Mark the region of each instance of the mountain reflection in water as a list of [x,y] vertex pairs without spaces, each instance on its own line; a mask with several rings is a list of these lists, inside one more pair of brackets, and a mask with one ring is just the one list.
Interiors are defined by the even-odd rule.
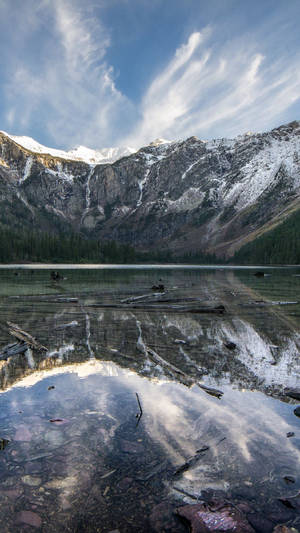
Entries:
[[[49,349],[46,354],[30,351],[1,362],[1,438],[11,441],[0,454],[0,481],[1,518],[8,531],[14,531],[17,523],[21,531],[36,520],[35,528],[51,531],[158,531],[154,510],[162,500],[194,502],[204,489],[224,490],[229,494],[242,496],[259,504],[284,494],[294,494],[299,487],[299,423],[293,412],[297,403],[284,395],[284,387],[296,387],[299,382],[299,320],[300,280],[297,269],[270,269],[270,276],[260,279],[254,278],[252,270],[212,269],[64,271],[65,281],[51,282],[48,270],[18,270],[19,275],[8,269],[0,272],[1,347],[11,342],[5,325],[6,321],[16,322]],[[179,475],[173,473],[203,446],[210,448],[192,466]],[[225,393],[220,400],[199,389],[198,383],[221,390]],[[225,305],[225,313],[193,313],[195,309],[213,309]],[[162,278],[166,291],[157,293],[150,288]],[[173,531],[185,531],[185,527],[173,517]],[[287,475],[295,476],[295,483],[288,487],[283,478]],[[135,416],[140,412],[135,393],[140,397],[143,413],[140,421]],[[287,432],[295,432],[294,438],[286,438]]]

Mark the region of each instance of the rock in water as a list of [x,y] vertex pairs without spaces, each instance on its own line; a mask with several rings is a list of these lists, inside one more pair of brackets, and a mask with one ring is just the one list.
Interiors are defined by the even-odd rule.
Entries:
[[212,502],[212,505],[205,504],[187,505],[177,509],[177,514],[190,522],[191,533],[212,533],[223,532],[225,531],[229,533],[254,533],[254,529],[250,525],[246,518],[236,508],[225,502]]
[[21,511],[17,516],[17,523],[21,523],[29,525],[34,527],[39,528],[41,527],[42,523],[41,517],[38,514],[31,511]]
[[300,406],[298,406],[298,407],[294,409],[294,414],[299,417],[300,417]]

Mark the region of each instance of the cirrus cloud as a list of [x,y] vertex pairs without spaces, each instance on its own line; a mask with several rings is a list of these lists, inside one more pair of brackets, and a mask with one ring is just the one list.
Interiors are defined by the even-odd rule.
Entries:
[[[0,28],[5,39],[0,67],[2,79],[0,94],[5,105],[0,109],[1,127],[13,133],[30,135],[42,142],[66,148],[81,144],[96,148],[103,146],[126,144],[138,147],[158,137],[177,139],[195,135],[205,138],[216,136],[232,136],[251,129],[255,131],[272,127],[279,123],[295,118],[292,114],[300,94],[300,53],[291,54],[282,48],[280,54],[271,56],[261,35],[271,35],[278,20],[266,19],[261,33],[223,35],[219,26],[215,23],[190,32],[164,64],[153,60],[142,96],[134,101],[118,88],[118,80],[113,65],[108,61],[109,51],[113,46],[110,33],[90,0],[84,5],[78,0],[42,0],[38,4],[32,0],[25,2],[15,0],[15,10],[7,0],[0,0]],[[15,29],[14,33],[5,32],[5,24]]]

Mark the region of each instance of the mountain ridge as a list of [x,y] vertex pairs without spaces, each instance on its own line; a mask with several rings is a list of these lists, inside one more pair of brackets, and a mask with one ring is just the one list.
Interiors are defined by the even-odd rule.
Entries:
[[80,145],[68,151],[47,147],[34,140],[33,138],[26,136],[18,136],[12,135],[2,130],[0,132],[20,146],[34,153],[39,154],[53,156],[64,160],[84,162],[90,164],[101,164],[112,163],[121,158],[136,152],[136,149],[131,147],[114,147],[98,149],[96,150]]
[[282,221],[300,206],[300,122],[294,121],[265,133],[247,133],[232,139],[223,138],[205,142],[194,137],[181,141],[158,140],[111,163],[91,164],[81,161],[65,159],[51,154],[37,153],[26,149],[1,131],[0,136],[0,170],[1,208],[0,224],[17,228],[18,226],[39,227],[48,231],[60,231],[63,226],[90,237],[127,243],[141,250],[170,250],[175,256],[195,251],[214,254],[228,259],[243,245]]

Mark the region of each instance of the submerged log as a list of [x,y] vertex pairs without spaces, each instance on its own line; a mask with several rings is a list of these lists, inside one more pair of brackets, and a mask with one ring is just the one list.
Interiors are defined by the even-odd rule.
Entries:
[[10,344],[4,347],[0,353],[0,360],[6,360],[10,357],[19,354],[24,353],[28,348],[29,347],[27,343],[23,342],[18,342],[16,343]]
[[174,473],[176,476],[182,473],[191,467],[194,466],[197,461],[202,457],[205,452],[209,450],[209,446],[203,446],[202,448],[196,451],[195,455],[190,458],[183,464],[178,467],[177,468]]
[[154,312],[158,310],[162,312],[182,313],[205,314],[224,314],[226,311],[225,307],[222,305],[215,307],[189,307],[182,305],[162,305],[166,302],[163,301],[159,302],[155,301],[155,303],[149,302],[143,302],[139,303],[135,301],[131,303],[125,304],[121,303],[119,304],[115,304],[93,303],[84,305],[86,308],[121,309],[132,309],[141,311]]
[[11,322],[6,322],[9,327],[9,333],[20,341],[27,344],[30,348],[33,348],[39,351],[47,351],[47,348],[42,345],[32,336],[28,333],[21,329],[18,325]]
[[164,291],[165,289],[164,285],[162,284],[158,284],[160,285],[154,285],[152,286],[152,290],[160,291]]

